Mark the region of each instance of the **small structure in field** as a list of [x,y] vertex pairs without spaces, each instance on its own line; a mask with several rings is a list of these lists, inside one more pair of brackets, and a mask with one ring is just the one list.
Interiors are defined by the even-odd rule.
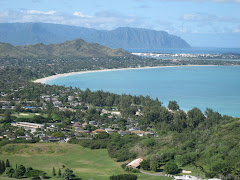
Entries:
[[182,173],[187,174],[191,174],[193,172],[191,171],[182,170]]
[[198,178],[198,177],[190,175],[184,175],[182,176],[173,176],[174,178],[174,180],[202,180]]
[[138,135],[139,136],[143,136],[145,132],[146,131],[142,131],[138,130],[140,131],[132,131],[132,133]]
[[107,132],[105,130],[101,129],[97,129],[91,132],[94,134],[102,133]]
[[73,126],[74,127],[80,127],[81,129],[82,126],[80,122],[75,122]]
[[111,133],[116,132],[116,131],[110,128],[105,128],[105,131],[110,134]]
[[127,163],[127,167],[137,168],[140,167],[140,163],[144,160],[141,158],[139,158],[134,160],[128,164]]
[[118,131],[118,133],[122,136],[129,134],[131,134],[131,131]]

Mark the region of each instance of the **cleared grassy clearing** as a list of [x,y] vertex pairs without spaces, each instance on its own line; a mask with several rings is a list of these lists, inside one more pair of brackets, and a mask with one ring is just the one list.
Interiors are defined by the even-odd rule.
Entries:
[[[10,163],[14,164],[22,164],[26,167],[30,166],[35,169],[43,170],[47,173],[49,177],[52,177],[52,168],[55,167],[57,173],[60,167],[63,173],[62,165],[72,169],[77,177],[82,178],[82,180],[87,180],[91,179],[98,180],[108,180],[110,175],[126,173],[120,167],[122,163],[118,163],[116,162],[108,156],[108,152],[105,150],[93,150],[86,148],[84,148],[78,145],[70,144],[46,143],[39,143],[35,144],[9,144],[1,148],[0,155],[0,159],[3,160],[9,159]],[[139,180],[151,180],[168,179],[165,177],[157,177],[141,174],[140,173]],[[0,177],[0,179],[7,180],[11,180],[8,178]],[[60,179],[58,178],[50,178],[53,179]]]
[[15,116],[18,118],[32,118],[37,115],[42,115],[43,117],[47,117],[47,115],[46,114],[34,113],[16,113],[12,115]]

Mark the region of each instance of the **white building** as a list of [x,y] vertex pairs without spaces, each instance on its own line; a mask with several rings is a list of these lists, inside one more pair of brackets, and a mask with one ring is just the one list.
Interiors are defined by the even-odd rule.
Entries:
[[144,160],[141,158],[139,158],[134,160],[125,166],[127,166],[128,167],[137,168],[141,165],[139,164]]

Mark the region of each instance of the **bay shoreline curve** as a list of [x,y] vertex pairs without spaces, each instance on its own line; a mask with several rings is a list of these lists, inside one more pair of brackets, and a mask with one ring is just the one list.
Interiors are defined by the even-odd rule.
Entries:
[[58,74],[46,77],[34,80],[31,82],[38,83],[47,84],[48,81],[63,77],[68,76],[82,74],[88,73],[103,72],[112,71],[129,70],[134,70],[143,69],[160,68],[164,68],[181,67],[191,67],[206,66],[218,66],[216,65],[177,65],[175,66],[155,66],[151,67],[151,66],[142,67],[126,68],[110,69],[91,70],[81,71],[76,72],[72,72],[60,74]]

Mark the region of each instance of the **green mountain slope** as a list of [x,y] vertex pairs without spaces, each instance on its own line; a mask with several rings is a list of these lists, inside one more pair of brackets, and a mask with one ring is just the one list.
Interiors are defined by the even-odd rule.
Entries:
[[94,44],[88,43],[80,39],[78,39],[71,41],[67,41],[63,43],[59,44],[51,44],[49,45],[39,44],[20,46],[13,46],[9,44],[4,43],[0,43],[0,57],[5,57],[18,58],[29,57],[33,58],[54,57],[71,58],[72,57],[76,58],[76,57],[80,58],[85,57],[106,57],[127,56],[131,56],[131,54],[126,51],[122,49],[112,49],[98,44]]

